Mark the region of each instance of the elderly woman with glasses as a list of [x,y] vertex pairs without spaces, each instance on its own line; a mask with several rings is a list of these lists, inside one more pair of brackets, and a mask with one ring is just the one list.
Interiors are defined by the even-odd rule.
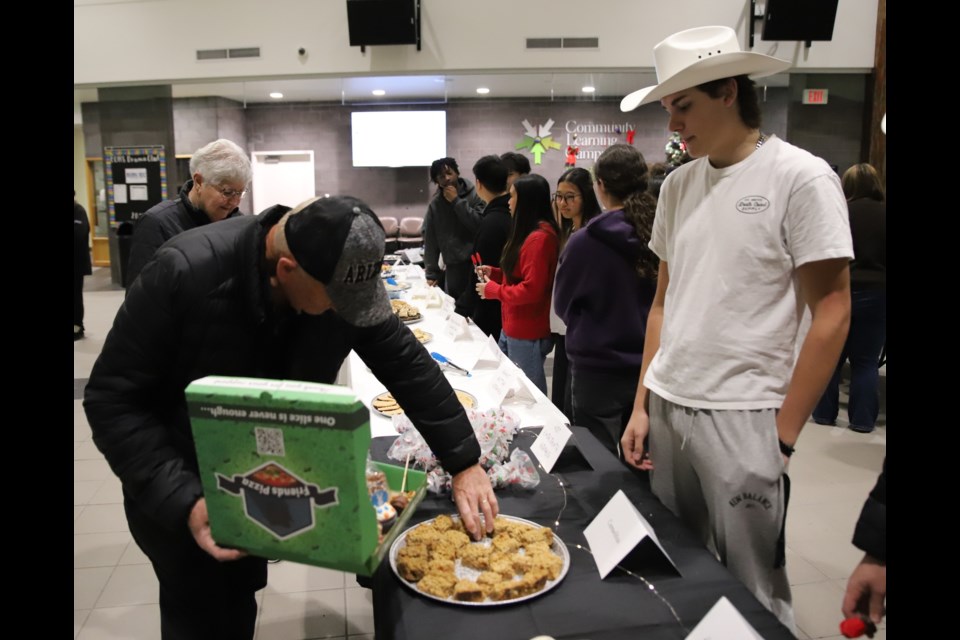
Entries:
[[123,284],[129,286],[163,243],[186,230],[239,215],[239,205],[252,179],[252,170],[249,158],[243,149],[230,140],[219,139],[202,147],[193,154],[190,163],[191,178],[183,185],[177,198],[162,202],[152,207],[136,220],[128,262]]

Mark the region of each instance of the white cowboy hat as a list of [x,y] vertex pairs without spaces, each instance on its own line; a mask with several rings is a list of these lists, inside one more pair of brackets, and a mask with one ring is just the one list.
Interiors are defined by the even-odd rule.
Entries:
[[790,62],[762,54],[741,51],[735,31],[731,28],[723,26],[706,26],[685,30],[669,36],[654,47],[654,58],[659,84],[632,92],[621,101],[620,107],[622,112],[627,112],[676,92],[711,81],[745,74],[754,77],[762,77],[784,71],[791,66]]

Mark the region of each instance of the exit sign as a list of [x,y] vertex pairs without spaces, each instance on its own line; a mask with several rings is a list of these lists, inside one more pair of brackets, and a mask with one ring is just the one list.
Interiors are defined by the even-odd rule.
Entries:
[[828,89],[804,89],[802,103],[805,104],[814,104],[818,105],[827,104],[828,100]]

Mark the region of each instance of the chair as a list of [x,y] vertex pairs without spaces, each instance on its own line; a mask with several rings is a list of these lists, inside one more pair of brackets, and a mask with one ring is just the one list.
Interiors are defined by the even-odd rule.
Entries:
[[405,217],[401,219],[399,229],[399,241],[400,249],[422,248],[423,244],[422,229],[423,219],[419,217]]
[[391,254],[398,250],[399,246],[399,225],[396,217],[388,216],[381,216],[380,220],[384,228],[385,234],[385,254]]

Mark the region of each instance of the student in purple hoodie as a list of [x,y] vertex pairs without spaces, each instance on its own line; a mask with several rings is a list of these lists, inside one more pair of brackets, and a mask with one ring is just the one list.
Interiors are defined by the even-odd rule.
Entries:
[[631,145],[616,144],[602,153],[595,164],[596,192],[605,211],[588,222],[583,231],[572,235],[560,256],[554,295],[554,309],[566,326],[566,352],[570,364],[573,419],[574,425],[588,427],[606,447],[620,457],[620,439],[631,413],[642,362],[647,316],[656,290],[657,258],[648,247],[656,206],[656,200],[647,192],[648,168],[643,156]]

